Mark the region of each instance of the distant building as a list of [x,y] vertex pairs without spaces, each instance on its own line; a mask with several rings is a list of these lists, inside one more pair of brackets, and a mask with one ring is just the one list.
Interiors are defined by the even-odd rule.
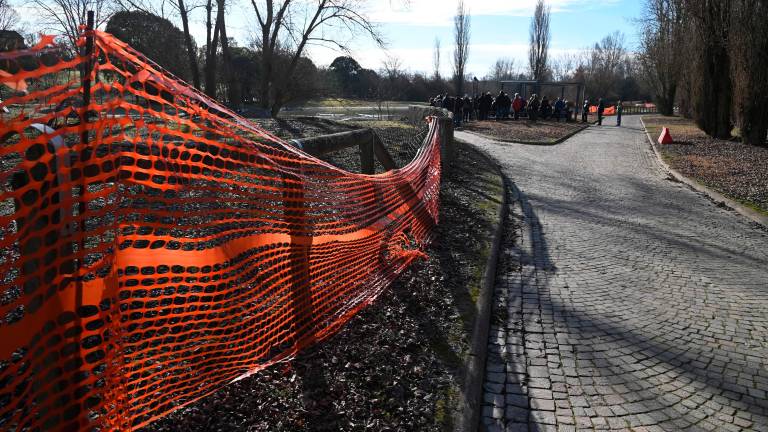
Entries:
[[16,31],[8,30],[0,30],[0,52],[4,52],[27,48],[26,47],[24,37]]

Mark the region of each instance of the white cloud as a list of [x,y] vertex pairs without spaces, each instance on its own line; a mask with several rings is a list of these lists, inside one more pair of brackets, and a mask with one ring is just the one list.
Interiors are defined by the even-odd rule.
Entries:
[[[447,26],[451,25],[459,0],[432,0],[392,1],[377,0],[370,10],[370,15],[374,21],[379,23],[430,26]],[[537,0],[508,0],[504,1],[494,0],[467,0],[464,5],[472,16],[532,16]],[[546,3],[551,7],[552,13],[566,12],[571,6],[585,7],[604,6],[615,2],[618,0],[601,0],[598,6],[589,1],[580,0],[550,0]]]

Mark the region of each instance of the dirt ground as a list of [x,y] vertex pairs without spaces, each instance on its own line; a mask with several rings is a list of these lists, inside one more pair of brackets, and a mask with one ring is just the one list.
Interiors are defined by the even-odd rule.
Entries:
[[475,315],[475,306],[501,201],[503,186],[501,176],[481,154],[469,147],[458,145],[455,166],[441,187],[441,213],[435,241],[428,249],[429,258],[412,266],[370,307],[351,320],[339,334],[301,354],[291,362],[275,366],[231,385],[146,427],[144,432],[197,431],[435,431],[451,430],[452,408],[456,402],[464,357],[468,352]]
[[760,211],[768,213],[768,147],[757,147],[743,144],[735,140],[720,140],[711,138],[697,128],[692,120],[679,117],[665,117],[657,115],[642,117],[653,140],[659,136],[663,127],[669,127],[675,144],[667,145],[655,144],[663,156],[672,167],[687,176],[732,198]]
[[520,120],[516,121],[512,120],[500,121],[490,120],[492,121],[482,121],[470,122],[463,125],[463,130],[480,134],[498,140],[527,143],[546,144],[551,144],[556,142],[564,137],[583,129],[586,125],[579,123],[559,123],[551,121],[543,121],[531,122],[527,120]]

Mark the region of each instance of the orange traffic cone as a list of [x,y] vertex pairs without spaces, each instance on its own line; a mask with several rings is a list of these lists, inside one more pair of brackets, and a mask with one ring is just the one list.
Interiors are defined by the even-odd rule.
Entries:
[[658,139],[658,143],[661,144],[672,144],[673,140],[670,132],[668,128],[664,127],[660,136]]

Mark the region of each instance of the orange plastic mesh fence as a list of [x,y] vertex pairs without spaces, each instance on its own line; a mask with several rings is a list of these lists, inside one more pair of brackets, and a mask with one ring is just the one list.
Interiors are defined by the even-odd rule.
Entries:
[[2,196],[0,211],[2,286],[0,290],[0,430],[127,430],[144,426],[169,412],[206,395],[225,384],[297,354],[300,349],[332,335],[358,311],[373,301],[422,251],[437,220],[441,157],[437,122],[433,121],[424,145],[407,167],[372,177],[350,173],[308,156],[194,90],[107,33],[93,32],[94,56],[68,56],[47,37],[32,49],[0,54],[2,94],[0,121]]
[[[616,115],[616,108],[613,106],[609,106],[604,108],[603,116],[611,116]],[[589,112],[595,114],[598,112],[598,106],[594,105],[589,107]]]

